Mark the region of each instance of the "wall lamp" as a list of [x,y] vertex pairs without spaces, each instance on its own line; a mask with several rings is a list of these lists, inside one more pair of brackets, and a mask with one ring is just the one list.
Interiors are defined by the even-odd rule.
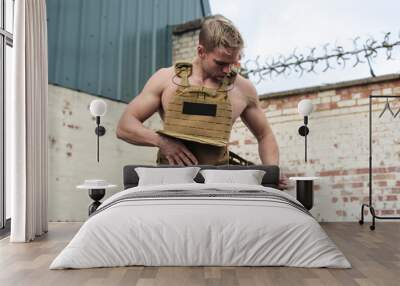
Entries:
[[95,133],[97,136],[97,162],[99,162],[99,137],[105,135],[106,131],[105,127],[100,125],[100,117],[104,116],[105,115],[107,110],[107,106],[105,101],[100,99],[96,99],[91,101],[89,109],[90,109],[90,113],[96,118],[96,122],[97,126],[95,129]]
[[298,111],[304,118],[304,125],[300,127],[298,131],[301,136],[305,137],[305,162],[307,162],[307,136],[309,133],[309,128],[307,127],[308,121],[308,117],[312,112],[314,108],[314,107],[310,99],[302,99],[298,104]]

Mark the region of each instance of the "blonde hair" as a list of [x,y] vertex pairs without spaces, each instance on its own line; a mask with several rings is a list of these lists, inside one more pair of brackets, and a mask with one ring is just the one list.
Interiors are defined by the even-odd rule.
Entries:
[[203,45],[208,53],[216,48],[230,48],[242,50],[244,46],[244,42],[240,33],[231,21],[221,15],[216,15],[209,18],[205,19],[201,26],[199,37],[199,44]]

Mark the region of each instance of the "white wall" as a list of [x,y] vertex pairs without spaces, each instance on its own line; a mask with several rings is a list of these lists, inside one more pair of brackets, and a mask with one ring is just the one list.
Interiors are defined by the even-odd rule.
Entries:
[[[89,112],[89,105],[92,100],[98,97],[56,86],[49,85],[49,116],[49,217],[49,221],[84,221],[87,217],[87,207],[91,202],[86,190],[77,190],[75,187],[86,179],[105,179],[118,185],[118,188],[107,190],[106,197],[123,189],[122,173],[123,166],[129,164],[155,164],[156,148],[135,146],[116,138],[115,133],[117,123],[125,108],[126,104],[105,99],[108,106],[108,110],[101,123],[106,129],[106,134],[100,138],[100,163],[97,162],[96,136],[94,130],[96,126],[95,119]],[[160,117],[155,115],[145,122],[146,126],[156,130],[160,127]]]

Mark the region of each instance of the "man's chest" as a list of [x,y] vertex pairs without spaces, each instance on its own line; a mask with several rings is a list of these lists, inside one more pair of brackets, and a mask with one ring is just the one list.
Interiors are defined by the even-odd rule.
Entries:
[[[247,105],[247,101],[245,95],[240,94],[240,92],[236,89],[234,88],[228,91],[228,99],[231,105],[232,109],[232,118],[233,122],[232,123],[239,117],[246,107]],[[166,110],[168,105],[173,99],[177,91],[178,87],[175,85],[171,85],[164,89],[161,99],[162,110]]]

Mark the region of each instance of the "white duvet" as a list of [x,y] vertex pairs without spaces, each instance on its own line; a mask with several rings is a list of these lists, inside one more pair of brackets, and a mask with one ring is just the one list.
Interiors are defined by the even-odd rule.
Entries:
[[350,268],[350,264],[313,217],[288,204],[255,198],[215,197],[193,197],[157,198],[121,201],[110,205],[115,200],[134,192],[181,190],[196,190],[203,193],[208,190],[227,191],[245,191],[260,190],[272,194],[278,194],[296,202],[294,198],[276,189],[251,185],[213,184],[180,184],[174,185],[135,187],[116,194],[104,201],[98,210],[104,209],[88,219],[72,240],[50,265],[50,269],[103,267],[135,265],[156,266],[274,266],[317,267]]

